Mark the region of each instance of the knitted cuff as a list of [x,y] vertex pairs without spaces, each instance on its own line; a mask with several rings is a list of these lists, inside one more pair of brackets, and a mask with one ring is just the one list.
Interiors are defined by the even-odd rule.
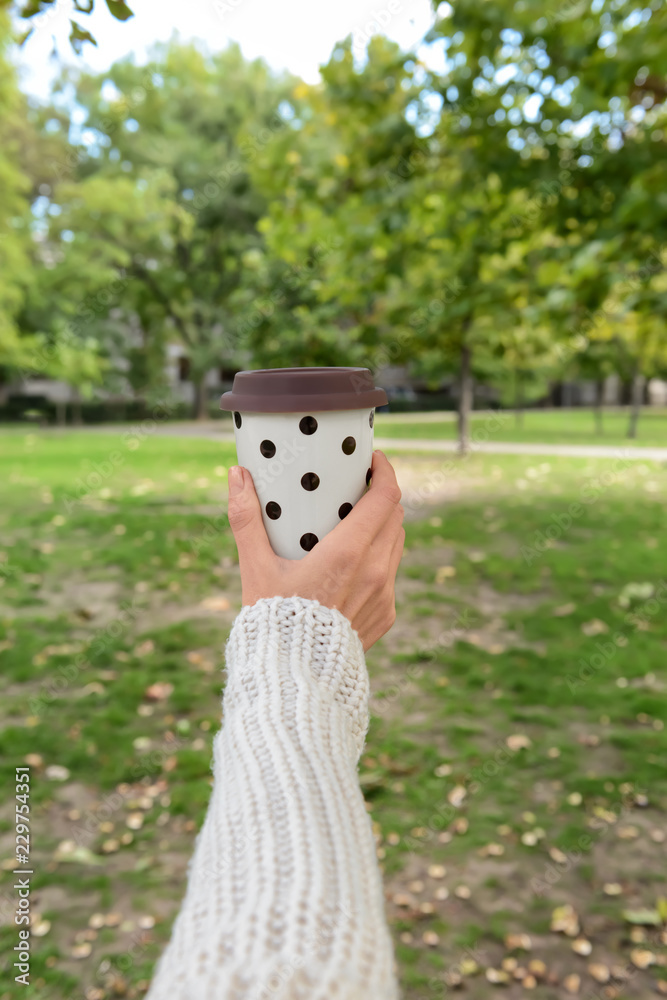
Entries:
[[316,601],[295,596],[290,598],[278,597],[262,599],[252,606],[244,606],[235,621],[226,648],[228,680],[225,695],[226,707],[238,699],[263,701],[277,689],[287,711],[295,690],[315,689],[321,701],[339,705],[349,718],[352,737],[358,753],[362,750],[368,724],[369,681],[361,640],[341,611],[323,606]]

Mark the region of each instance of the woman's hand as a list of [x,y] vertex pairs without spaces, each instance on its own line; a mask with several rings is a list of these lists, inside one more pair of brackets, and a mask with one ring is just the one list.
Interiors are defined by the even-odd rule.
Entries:
[[382,451],[374,451],[372,463],[372,481],[369,489],[346,517],[301,560],[286,560],[273,552],[263,524],[260,506],[249,471],[241,466],[229,469],[229,520],[239,552],[243,605],[251,605],[263,598],[296,596],[316,600],[324,606],[338,609],[351,623],[366,650],[391,628],[395,620],[395,578],[403,550],[405,534],[402,524],[404,512],[400,503],[401,495],[392,466]]

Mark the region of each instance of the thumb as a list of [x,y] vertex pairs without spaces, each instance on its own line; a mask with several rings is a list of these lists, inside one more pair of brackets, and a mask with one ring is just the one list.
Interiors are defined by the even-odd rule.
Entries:
[[263,523],[261,510],[250,472],[241,466],[234,466],[229,469],[228,478],[229,499],[228,504],[228,519],[238,548],[240,564],[247,560],[248,566],[257,559],[264,560],[271,557],[272,551]]

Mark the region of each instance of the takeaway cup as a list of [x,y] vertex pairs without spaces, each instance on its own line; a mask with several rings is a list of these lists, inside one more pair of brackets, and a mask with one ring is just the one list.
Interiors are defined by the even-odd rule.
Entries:
[[301,559],[349,513],[365,491],[370,480],[375,408],[388,402],[384,390],[375,386],[371,372],[365,368],[329,367],[325,368],[291,368],[242,371],[235,375],[232,391],[222,394],[220,406],[233,414],[238,463],[250,470],[261,505],[264,523],[273,549],[280,556],[291,559]]

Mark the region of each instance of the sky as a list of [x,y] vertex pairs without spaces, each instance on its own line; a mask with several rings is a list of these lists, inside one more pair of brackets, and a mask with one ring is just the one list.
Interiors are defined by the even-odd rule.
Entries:
[[[22,89],[38,97],[47,98],[51,79],[65,61],[100,72],[131,52],[142,63],[152,42],[168,40],[176,30],[183,39],[202,39],[213,52],[222,49],[232,40],[238,41],[246,58],[262,57],[276,69],[287,69],[313,84],[319,79],[319,65],[327,62],[335,43],[351,33],[353,40],[353,51],[362,57],[367,39],[377,33],[385,34],[406,49],[415,47],[433,22],[433,10],[430,0],[303,0],[152,0],[127,0],[136,16],[122,23],[111,16],[103,0],[96,0],[93,15],[74,14],[72,0],[57,0],[52,9],[33,19],[35,30],[18,57]],[[97,48],[86,43],[79,58],[73,53],[68,42],[71,15],[97,39]],[[57,58],[50,56],[55,46]]]

